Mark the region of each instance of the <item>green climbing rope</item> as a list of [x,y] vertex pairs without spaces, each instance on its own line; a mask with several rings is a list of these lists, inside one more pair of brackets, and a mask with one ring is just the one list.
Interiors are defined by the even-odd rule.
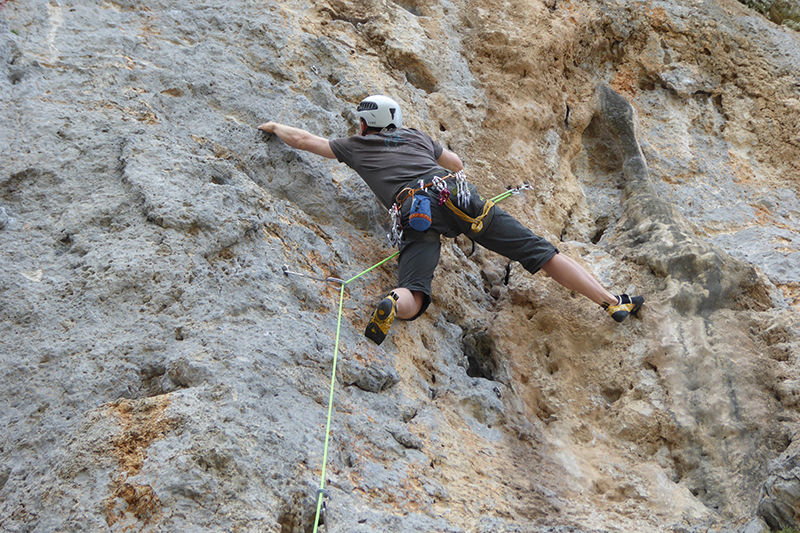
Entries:
[[[314,522],[313,533],[317,533],[324,502],[327,464],[333,408],[336,371],[338,355],[345,289],[347,285],[399,255],[399,250],[384,259],[345,281],[341,282],[338,308],[338,312],[329,392],[326,425],[323,452],[323,460],[317,498],[316,510]],[[505,191],[492,198],[492,202],[497,203],[530,187],[526,185]],[[328,280],[335,280],[335,278],[328,278]]]
[[343,308],[344,295],[346,286],[357,279],[399,255],[399,250],[381,261],[343,282],[340,287],[337,322],[335,337],[334,349],[328,403],[326,426],[323,450],[323,461],[319,487],[317,494],[317,500],[314,524],[313,533],[317,533],[323,506],[323,500],[325,493],[325,486],[328,454],[329,450],[330,431],[332,422],[335,382]]
[[399,255],[400,251],[398,251],[387,257],[378,263],[366,269],[355,276],[351,278],[344,282],[344,286],[348,284],[369,272],[374,269],[382,265],[393,258]]
[[335,382],[342,315],[344,297],[344,293],[347,282],[341,284],[338,311],[337,324],[335,336],[335,342],[329,393],[327,418],[324,443],[322,469],[318,494],[314,527],[313,532],[317,533],[322,506],[325,488],[326,472],[330,433],[332,418]]

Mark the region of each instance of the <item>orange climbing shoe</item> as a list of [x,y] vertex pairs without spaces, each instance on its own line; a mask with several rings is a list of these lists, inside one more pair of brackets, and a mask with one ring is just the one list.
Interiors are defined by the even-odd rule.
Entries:
[[365,336],[374,342],[379,345],[384,341],[395,318],[396,314],[396,302],[398,298],[393,291],[383,299],[378,305],[372,317],[365,330]]
[[622,295],[617,295],[618,303],[614,305],[603,305],[606,311],[615,321],[620,322],[624,321],[629,315],[637,316],[644,302],[644,298],[641,296],[635,296],[631,297],[626,294],[620,294]]

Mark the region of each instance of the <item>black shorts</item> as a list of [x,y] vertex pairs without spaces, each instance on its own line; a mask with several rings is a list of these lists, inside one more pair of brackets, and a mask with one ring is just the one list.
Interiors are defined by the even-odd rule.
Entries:
[[[431,301],[431,284],[440,256],[440,236],[454,237],[460,234],[465,234],[479,244],[510,259],[520,262],[525,269],[532,273],[537,273],[558,251],[550,242],[535,234],[510,215],[495,205],[484,221],[484,229],[476,235],[470,228],[470,223],[462,220],[446,206],[437,204],[436,193],[416,193],[431,196],[431,209],[432,225],[426,232],[418,232],[409,227],[407,221],[411,200],[407,199],[404,203],[401,214],[403,225],[403,241],[400,247],[398,287],[421,292],[424,296],[420,312],[409,320],[413,320],[425,312]],[[461,210],[473,217],[478,216],[482,211],[485,202],[478,194],[474,187],[470,184],[471,192],[470,206]]]

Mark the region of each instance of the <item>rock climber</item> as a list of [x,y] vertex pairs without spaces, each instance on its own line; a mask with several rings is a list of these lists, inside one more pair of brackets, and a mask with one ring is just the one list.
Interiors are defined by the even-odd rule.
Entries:
[[413,321],[426,310],[431,301],[431,283],[440,255],[440,236],[453,237],[463,233],[479,244],[510,259],[518,261],[532,274],[542,269],[553,279],[568,289],[580,293],[602,307],[617,323],[637,314],[645,299],[641,296],[615,295],[608,291],[589,273],[573,260],[559,252],[553,245],[524,226],[509,214],[478,195],[474,186],[465,180],[462,161],[457,154],[447,149],[428,135],[415,129],[404,128],[401,109],[396,101],[384,95],[372,95],[360,102],[356,111],[359,121],[359,133],[353,136],[328,140],[301,129],[274,122],[261,123],[258,129],[276,135],[289,146],[343,162],[358,173],[393,217],[393,233],[400,249],[398,285],[379,302],[366,328],[365,335],[377,344],[382,344],[395,318]]

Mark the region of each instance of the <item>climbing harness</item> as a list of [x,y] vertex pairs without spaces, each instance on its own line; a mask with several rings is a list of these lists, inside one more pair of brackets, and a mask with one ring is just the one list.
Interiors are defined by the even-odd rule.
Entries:
[[[391,245],[398,248],[401,244],[403,231],[401,217],[402,204],[411,196],[412,202],[409,214],[409,224],[415,231],[426,231],[431,226],[430,204],[431,198],[427,194],[417,194],[429,190],[433,192],[439,206],[444,205],[462,219],[471,223],[473,232],[479,233],[482,226],[482,221],[488,214],[493,204],[486,204],[482,213],[478,217],[472,218],[458,208],[456,204],[466,207],[469,203],[471,196],[471,192],[463,170],[443,176],[434,176],[427,184],[423,178],[419,180],[417,187],[404,187],[395,198],[395,202],[389,209],[389,214],[391,218],[391,231],[387,236]],[[447,183],[448,179],[455,179],[456,203],[451,200],[452,191]]]
[[[432,221],[430,211],[430,198],[424,194],[416,196],[420,192],[430,189],[436,193],[438,205],[442,205],[448,200],[451,193],[445,179],[456,177],[457,185],[463,183],[469,194],[463,172],[459,172],[440,177],[436,176],[426,183],[424,179],[420,179],[417,187],[404,187],[396,197],[393,205],[388,209],[391,222],[391,229],[387,237],[392,247],[398,247],[402,244],[403,230],[401,216],[402,205],[409,197],[413,198],[409,216],[409,225],[417,231],[425,231],[429,228]],[[461,176],[460,182],[458,176]]]
[[[485,201],[481,212],[476,218],[466,214],[459,206],[465,207],[470,204],[471,192],[463,170],[440,177],[433,177],[429,183],[421,179],[416,188],[408,187],[401,190],[396,197],[395,202],[389,209],[389,214],[391,218],[391,230],[387,237],[392,247],[399,247],[402,242],[403,232],[401,216],[402,205],[411,196],[412,202],[409,214],[409,225],[417,231],[426,231],[431,226],[430,203],[430,198],[425,194],[418,195],[418,193],[429,190],[435,193],[435,198],[440,206],[444,205],[462,220],[470,224],[470,230],[477,235],[484,230],[484,220],[489,214],[496,203],[524,190],[533,189],[528,183],[509,189],[495,197]],[[456,202],[452,201],[452,191],[445,180],[454,179]]]
[[[330,379],[322,463],[319,487],[317,491],[317,501],[314,522],[313,533],[318,533],[320,522],[327,525],[325,497],[329,496],[325,487],[333,410],[336,373],[338,358],[345,289],[351,283],[401,254],[397,251],[384,259],[346,280],[333,277],[326,278],[290,271],[287,266],[283,266],[283,272],[286,276],[293,275],[300,276],[319,281],[336,283],[340,284],[337,321],[334,343],[334,349]],[[450,192],[444,183],[445,178],[434,178],[430,184],[421,183],[420,189],[435,187],[440,187],[444,184],[444,189],[433,188],[439,195],[440,200],[444,195],[444,201],[439,205],[445,205],[449,200]],[[528,183],[514,188],[510,188],[487,201],[493,205],[511,196],[532,188]],[[462,199],[457,196],[457,202],[463,205],[467,205]],[[478,222],[482,221],[482,216],[474,218]],[[447,189],[447,193],[443,195],[442,190]],[[462,188],[467,188],[464,180]],[[468,193],[466,202],[470,201]]]

